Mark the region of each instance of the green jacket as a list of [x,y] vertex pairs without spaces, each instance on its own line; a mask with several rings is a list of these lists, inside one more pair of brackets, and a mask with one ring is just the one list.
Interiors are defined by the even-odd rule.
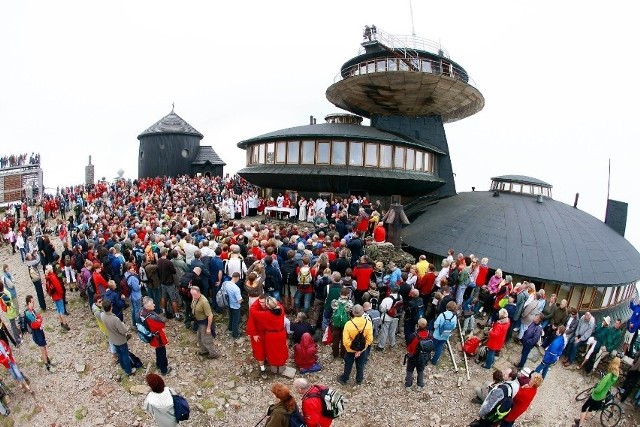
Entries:
[[623,338],[624,328],[616,329],[612,327],[607,329],[607,332],[604,338],[600,341],[602,345],[606,347],[607,351],[611,352],[613,350],[617,350],[621,343]]
[[609,327],[607,326],[598,325],[595,329],[593,336],[596,340],[599,343],[603,343],[608,333],[608,331]]
[[591,398],[596,401],[600,401],[604,400],[607,394],[611,388],[617,381],[618,377],[613,374],[614,373],[609,372],[601,379],[595,387],[591,395]]

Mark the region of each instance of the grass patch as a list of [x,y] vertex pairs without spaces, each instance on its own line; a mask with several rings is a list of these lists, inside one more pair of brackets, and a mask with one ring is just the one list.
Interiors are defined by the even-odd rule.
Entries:
[[215,417],[219,420],[223,420],[225,417],[225,412],[222,410],[217,410],[215,413]]
[[2,417],[1,422],[2,423],[1,426],[4,427],[14,427],[15,425],[15,420],[10,416],[8,417]]
[[217,403],[213,401],[208,399],[205,399],[200,402],[205,411],[206,411],[209,409],[217,407]]
[[37,405],[33,407],[32,411],[28,413],[23,415],[20,417],[20,421],[24,421],[29,422],[38,414],[41,412],[41,408]]
[[136,417],[142,418],[144,419],[146,415],[146,413],[140,406],[136,405],[133,409],[133,412]]
[[85,407],[83,406],[79,408],[74,412],[74,417],[76,421],[80,421],[86,417],[88,413],[88,409]]
[[129,393],[130,393],[131,388],[134,384],[130,376],[128,376],[125,372],[121,370],[121,379],[120,383],[125,390]]

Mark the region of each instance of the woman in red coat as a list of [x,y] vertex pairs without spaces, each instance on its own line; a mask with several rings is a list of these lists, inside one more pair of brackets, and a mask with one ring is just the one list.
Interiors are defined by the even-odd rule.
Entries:
[[251,305],[249,311],[249,315],[247,319],[246,332],[250,339],[253,355],[257,362],[259,363],[260,371],[264,373],[265,369],[264,363],[266,356],[266,349],[264,333],[257,325],[259,314],[260,313],[267,310],[266,301],[266,294],[262,293]]
[[502,427],[510,427],[514,425],[515,420],[527,410],[536,395],[538,388],[542,383],[542,376],[538,373],[533,373],[529,382],[529,383],[521,387],[517,393],[513,398],[513,406],[511,410],[502,421],[500,425]]
[[99,263],[94,263],[93,266],[92,280],[96,296],[104,296],[108,287],[108,283],[102,275],[102,265]]
[[161,374],[165,375],[171,372],[172,368],[168,366],[168,362],[166,352],[166,345],[169,343],[165,331],[165,320],[155,313],[155,305],[153,300],[151,297],[145,296],[142,301],[142,308],[136,320],[136,323],[140,322],[144,324],[154,336],[149,343],[155,350],[156,356],[156,365],[160,370]]
[[257,331],[264,335],[265,355],[268,362],[273,373],[278,373],[282,372],[289,356],[287,344],[287,335],[284,324],[284,320],[285,314],[282,306],[275,298],[269,297],[265,297],[265,309],[250,313],[249,318],[252,318]]
[[64,297],[64,289],[57,275],[55,274],[51,265],[47,265],[45,271],[45,278],[46,284],[45,289],[54,302],[62,328],[68,331],[71,330],[67,323],[65,314]]
[[311,335],[306,331],[302,336],[300,342],[294,346],[294,358],[296,365],[302,374],[310,372],[317,372],[322,368],[317,362],[317,346]]
[[498,311],[498,320],[494,323],[489,332],[486,345],[487,349],[487,355],[485,363],[483,366],[486,369],[491,369],[493,365],[495,357],[495,353],[501,350],[504,345],[510,324],[508,317],[508,313],[506,309],[503,308]]

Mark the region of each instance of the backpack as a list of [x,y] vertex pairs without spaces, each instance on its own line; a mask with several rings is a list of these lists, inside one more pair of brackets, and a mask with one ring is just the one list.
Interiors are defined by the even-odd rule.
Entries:
[[412,303],[408,304],[407,310],[404,318],[410,317],[416,324],[420,318],[424,317],[425,312],[425,308],[422,299],[418,297],[413,300]]
[[431,359],[432,352],[434,348],[433,340],[428,337],[423,339],[418,336],[417,333],[413,333],[415,338],[419,339],[415,354],[412,357],[413,360],[417,365],[420,368],[424,367]]
[[453,320],[457,317],[453,313],[450,318],[447,318],[445,313],[443,313],[444,322],[439,326],[438,331],[440,336],[445,340],[449,338],[452,332],[456,327],[456,322]]
[[346,309],[346,304],[338,302],[338,306],[334,312],[333,312],[331,320],[332,324],[335,328],[343,328],[349,320],[349,316]]
[[145,284],[148,282],[148,277],[145,268],[142,266],[140,266],[139,271],[139,275],[141,282]]
[[359,330],[353,321],[351,321],[354,325],[357,328],[355,329],[359,332],[357,334],[352,341],[351,345],[351,349],[356,351],[361,351],[365,350],[366,346],[366,340],[364,334],[368,320],[365,317],[365,324],[362,330]]
[[484,345],[478,347],[475,356],[475,362],[478,363],[482,362],[486,359],[487,351],[487,347]]
[[271,274],[266,274],[264,283],[264,287],[265,291],[270,292],[272,292],[279,288],[278,287],[277,279]]
[[505,383],[497,385],[503,392],[503,398],[497,402],[490,412],[485,416],[485,419],[495,423],[500,421],[506,417],[506,416],[511,410],[513,406],[513,392],[511,386]]
[[96,293],[96,289],[94,284],[93,281],[93,275],[90,275],[86,285],[86,291],[88,295],[93,295]]
[[319,389],[319,393],[311,393],[304,396],[303,399],[316,397],[320,399],[322,403],[322,415],[325,417],[334,419],[340,417],[344,412],[344,398],[342,393],[338,390],[325,387],[315,386]]
[[190,415],[190,408],[187,400],[182,396],[178,394],[171,393],[173,402],[175,418],[177,422],[188,420]]
[[480,345],[480,340],[477,336],[473,336],[468,338],[465,342],[463,346],[463,350],[466,354],[470,356],[474,356],[476,353]]
[[226,283],[227,282],[223,283],[216,295],[216,302],[219,308],[225,308],[229,307],[229,299],[226,287],[225,285]]
[[303,416],[300,412],[297,406],[292,413],[288,415],[289,421],[289,427],[306,427],[306,424]]
[[154,338],[155,334],[150,331],[147,327],[145,323],[146,319],[152,314],[150,313],[144,317],[140,316],[141,322],[136,322],[136,328],[138,336],[143,343],[149,344],[152,340]]
[[29,271],[30,279],[34,282],[41,280],[40,276],[36,269],[32,266],[29,266],[28,269]]
[[310,287],[312,283],[312,277],[311,272],[309,267],[305,266],[301,267],[298,275],[298,286],[302,289],[306,289]]
[[404,304],[401,296],[398,296],[398,298],[395,298],[391,296],[390,298],[392,299],[392,303],[391,307],[387,310],[386,314],[393,318],[399,318],[403,312],[403,308]]
[[30,332],[28,324],[24,315],[20,316],[19,317],[19,322],[20,332],[23,334]]

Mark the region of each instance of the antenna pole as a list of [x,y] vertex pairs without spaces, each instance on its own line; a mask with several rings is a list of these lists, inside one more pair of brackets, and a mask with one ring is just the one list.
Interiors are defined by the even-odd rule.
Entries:
[[411,19],[412,31],[412,36],[416,37],[414,25],[413,11],[412,6],[412,2],[413,1],[409,0],[410,10]]
[[610,197],[610,193],[611,171],[611,160],[609,157],[608,166],[608,184],[607,195],[607,199],[608,201]]

